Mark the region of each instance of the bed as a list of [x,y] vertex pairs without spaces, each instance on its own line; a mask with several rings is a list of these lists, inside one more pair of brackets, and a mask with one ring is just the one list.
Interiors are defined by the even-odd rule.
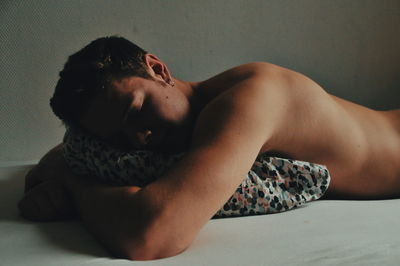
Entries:
[[400,199],[379,201],[341,201],[323,200],[312,202],[291,211],[275,214],[210,220],[202,230],[191,246],[184,252],[174,257],[151,261],[130,261],[111,257],[103,247],[99,245],[78,221],[47,223],[36,223],[27,221],[19,217],[16,205],[23,192],[24,174],[33,166],[29,164],[17,164],[0,166],[0,191],[1,195],[0,228],[0,266],[18,265],[172,265],[317,265],[400,265]]

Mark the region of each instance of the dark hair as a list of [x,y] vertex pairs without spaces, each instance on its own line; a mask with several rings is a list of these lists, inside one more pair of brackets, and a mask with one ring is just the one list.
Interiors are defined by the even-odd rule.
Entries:
[[59,78],[53,96],[50,100],[50,105],[55,115],[61,119],[66,126],[77,126],[90,101],[110,86],[112,81],[124,78],[130,76],[137,76],[145,78],[151,78],[147,72],[143,61],[143,57],[147,52],[125,38],[115,36],[96,39],[82,49],[69,57],[63,69],[59,74]]

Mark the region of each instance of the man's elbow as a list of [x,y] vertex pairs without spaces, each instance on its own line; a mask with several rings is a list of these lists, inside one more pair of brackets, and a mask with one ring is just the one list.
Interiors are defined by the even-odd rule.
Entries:
[[164,252],[160,250],[144,250],[138,249],[140,250],[129,251],[124,257],[129,260],[141,261],[154,260],[166,258],[171,257],[177,255],[183,251],[169,252]]
[[175,256],[184,251],[186,248],[181,249],[173,245],[172,245],[167,249],[163,249],[145,246],[124,248],[120,256],[129,260],[136,260],[141,261],[154,260],[166,258]]
[[[122,230],[122,238],[118,245],[122,254],[122,257],[132,260],[155,260],[174,256],[184,251],[191,243],[195,235],[188,232],[182,232],[173,226],[168,218],[172,215],[165,210],[169,209],[157,204],[151,204],[152,202],[138,192],[138,193],[134,195],[141,196],[136,198],[138,205],[138,210],[147,210],[144,212],[138,212],[133,218],[133,223],[127,223],[128,227]],[[137,226],[131,226],[136,220]]]
[[126,244],[121,245],[121,248],[119,253],[121,257],[131,260],[140,260],[138,261],[155,260],[170,257],[177,255],[185,250],[189,246],[176,243],[167,239],[163,239],[157,236],[155,237],[145,237],[140,241],[131,241],[127,241]]

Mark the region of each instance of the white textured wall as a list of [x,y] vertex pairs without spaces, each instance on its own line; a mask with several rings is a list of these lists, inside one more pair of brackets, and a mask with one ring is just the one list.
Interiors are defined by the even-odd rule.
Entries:
[[130,1],[20,1],[2,0],[0,7],[0,164],[15,161],[35,160],[60,141],[64,129],[52,114],[48,103],[60,71],[67,57],[97,37],[118,34],[132,40],[165,60],[177,77],[188,80],[200,80],[234,65],[252,61],[267,61],[297,70],[311,77],[330,92],[347,99],[378,109],[400,108],[400,0],[330,0],[263,1],[237,0],[168,1],[164,0]]

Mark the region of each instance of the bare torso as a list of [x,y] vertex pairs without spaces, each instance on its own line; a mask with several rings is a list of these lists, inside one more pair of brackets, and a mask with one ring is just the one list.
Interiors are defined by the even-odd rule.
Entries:
[[[264,65],[269,75],[280,75],[279,80],[285,82],[277,82],[276,86],[290,86],[292,90],[289,97],[294,98],[290,105],[292,109],[291,115],[287,117],[286,126],[281,131],[280,135],[267,143],[260,149],[260,153],[267,153],[271,155],[312,162],[326,165],[331,174],[332,180],[327,196],[331,198],[379,198],[398,197],[400,193],[400,110],[386,111],[376,111],[329,94],[317,84],[299,73],[268,64]],[[248,64],[227,71],[200,84],[201,90],[210,100],[230,89],[238,82],[249,77],[254,64]],[[264,111],[269,111],[267,106]],[[249,107],[253,106],[250,101]]]

